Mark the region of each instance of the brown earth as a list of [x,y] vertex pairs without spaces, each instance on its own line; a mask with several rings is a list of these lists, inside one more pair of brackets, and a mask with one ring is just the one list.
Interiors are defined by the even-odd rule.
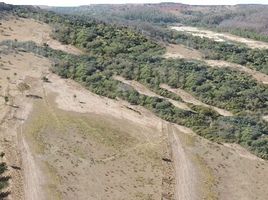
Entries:
[[189,48],[183,45],[180,45],[170,44],[166,46],[166,52],[164,56],[166,58],[181,58],[190,59],[201,60],[203,56],[202,55],[199,51]]
[[5,40],[16,40],[25,42],[28,41],[33,41],[39,45],[43,45],[44,43],[48,44],[51,48],[64,51],[68,53],[75,54],[82,54],[82,51],[73,46],[69,45],[64,45],[59,42],[58,41],[51,38],[52,28],[48,25],[44,23],[31,19],[14,17],[9,15],[8,20],[0,21],[1,22],[0,29],[0,41]]
[[4,151],[6,155],[7,164],[10,166],[14,166],[18,168],[9,167],[9,169],[11,176],[10,190],[12,191],[12,199],[35,199],[43,197],[42,184],[43,177],[33,161],[33,156],[23,135],[21,127],[32,109],[32,105],[28,98],[24,96],[31,87],[24,81],[30,77],[30,80],[35,79],[41,79],[42,73],[42,68],[47,70],[51,63],[47,60],[36,56],[32,54],[20,53],[22,54],[17,54],[1,55],[1,61],[0,59],[1,66],[0,70],[1,70],[0,80],[2,100],[4,96],[8,96],[8,102],[2,102],[1,107],[1,142],[4,147]]

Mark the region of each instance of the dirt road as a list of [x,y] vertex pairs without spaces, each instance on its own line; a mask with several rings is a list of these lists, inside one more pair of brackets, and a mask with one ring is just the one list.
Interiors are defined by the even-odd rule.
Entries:
[[39,173],[39,169],[36,165],[34,158],[28,145],[24,138],[22,140],[22,148],[21,146],[23,159],[24,167],[24,171],[26,176],[24,180],[25,194],[25,199],[28,200],[35,200],[37,199],[44,200],[46,199],[44,193],[43,188],[41,188],[42,177],[43,177],[41,173]]
[[[190,159],[186,154],[182,144],[177,134],[178,130],[175,129],[172,124],[169,123],[165,126],[167,126],[168,135],[172,150],[173,159],[173,163],[175,170],[176,177],[175,178],[176,182],[175,189],[175,199],[178,200],[195,200],[199,199],[196,190],[197,175],[195,171],[195,167]],[[184,133],[179,133],[182,134]]]
[[2,65],[0,74],[1,90],[1,95],[5,95],[8,96],[9,101],[2,106],[1,111],[7,110],[7,114],[1,118],[2,123],[0,128],[6,130],[2,140],[8,142],[4,151],[6,154],[8,165],[17,167],[15,168],[10,168],[12,180],[10,184],[10,188],[12,192],[10,196],[11,200],[32,199],[37,199],[44,198],[42,183],[43,177],[38,168],[35,161],[35,157],[32,153],[22,132],[22,126],[28,118],[28,116],[32,108],[32,100],[26,97],[25,94],[30,89],[35,89],[35,84],[33,80],[37,80],[41,82],[42,71],[47,70],[46,66],[50,65],[50,62],[45,59],[38,57],[28,53],[15,54],[11,52],[10,54],[2,55],[0,61]]

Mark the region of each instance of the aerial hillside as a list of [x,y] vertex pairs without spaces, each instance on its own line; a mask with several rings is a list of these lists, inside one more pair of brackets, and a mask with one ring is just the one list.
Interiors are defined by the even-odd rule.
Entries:
[[94,5],[69,8],[59,7],[46,7],[46,9],[52,10],[60,13],[69,14],[89,15],[92,17],[100,18],[104,20],[115,22],[119,21],[126,24],[138,22],[139,26],[141,23],[148,22],[161,25],[179,23],[192,26],[208,28],[227,32],[244,37],[255,39],[255,40],[268,41],[267,33],[268,35],[268,18],[267,20],[268,5],[252,5],[216,6],[197,6],[174,3],[161,3],[159,4],[141,4],[119,5]]
[[[0,51],[1,131],[0,196],[5,199],[169,199],[265,199],[268,195],[266,188],[268,184],[268,128],[267,43],[243,38],[225,33],[210,32],[202,35],[200,29],[196,33],[177,25],[177,11],[183,13],[190,6],[180,5],[175,9],[169,9],[169,4],[133,6],[138,10],[155,10],[154,15],[146,17],[141,27],[136,19],[133,24],[128,22],[133,18],[123,16],[132,6],[119,6],[114,12],[119,15],[109,21],[109,16],[103,14],[114,6],[93,6],[102,18],[92,16],[88,11],[92,7],[70,8],[56,8],[56,11],[66,11],[70,14],[65,15],[30,6],[15,6],[0,3]],[[81,15],[76,14],[81,9],[86,11]]]

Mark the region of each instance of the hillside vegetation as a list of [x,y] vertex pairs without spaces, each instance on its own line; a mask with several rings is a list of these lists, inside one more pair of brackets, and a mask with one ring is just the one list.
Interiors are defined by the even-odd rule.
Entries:
[[[20,17],[31,17],[48,23],[54,27],[53,37],[65,44],[72,44],[84,50],[86,55],[73,55],[53,50],[46,44],[39,46],[31,42],[21,43],[14,41],[5,41],[0,44],[6,47],[6,51],[13,49],[17,51],[29,51],[50,58],[54,63],[52,71],[64,78],[70,78],[79,82],[89,89],[97,94],[111,98],[120,98],[128,101],[133,104],[143,106],[157,114],[160,118],[191,128],[197,133],[209,139],[220,142],[235,142],[244,146],[262,158],[268,159],[268,124],[262,120],[262,115],[267,115],[268,101],[268,88],[254,80],[250,77],[240,72],[236,72],[226,69],[212,69],[201,63],[178,59],[163,59],[164,48],[152,40],[126,27],[112,25],[93,19],[89,20],[78,16],[63,16],[53,13],[37,10],[31,7],[12,7],[12,10],[4,9]],[[171,97],[176,100],[181,99],[160,88],[160,84],[165,83],[172,87],[186,90],[204,102],[230,111],[235,114],[232,118],[220,116],[212,110],[201,106],[192,106],[193,112],[179,109],[164,99],[139,94],[135,89],[128,87],[122,83],[113,79],[113,75],[120,75],[128,79],[137,80],[163,96]],[[262,61],[263,56],[267,55],[267,51],[259,50],[252,50],[232,44],[218,44],[206,39],[172,33],[169,37],[174,41],[185,42],[187,41],[197,48],[211,52],[218,48],[218,55],[227,59],[242,55],[251,56],[251,53],[260,57],[260,63],[255,64],[256,59],[252,60],[252,66],[265,66],[267,60]]]
[[182,23],[188,25],[197,26],[214,29],[215,28],[222,31],[232,32],[241,36],[266,41],[267,34],[265,32],[260,32],[252,28],[241,28],[237,25],[233,28],[228,28],[222,29],[220,24],[224,23],[225,20],[230,20],[241,19],[241,24],[251,25],[246,20],[250,18],[256,20],[260,19],[260,22],[254,24],[264,28],[267,26],[264,14],[268,10],[268,6],[252,5],[222,6],[192,6],[180,4],[175,4],[164,3],[158,4],[129,5],[127,6],[121,5],[98,5],[64,8],[57,7],[48,9],[61,13],[81,16],[89,20],[93,18],[100,19],[109,23],[113,23],[132,28],[144,35],[149,36],[152,40],[168,43],[182,44],[188,47],[201,51],[206,59],[224,60],[235,63],[248,66],[249,67],[262,72],[268,74],[268,49],[251,49],[240,43],[228,42],[221,42],[213,41],[207,38],[202,38],[185,33],[171,30],[166,27],[172,24]]
[[160,25],[163,25],[175,23],[180,23],[193,26],[202,27],[228,32],[244,37],[268,42],[268,28],[267,30],[268,20],[267,15],[268,9],[268,5],[246,5],[224,6],[195,6],[173,3],[161,3],[159,4],[149,4],[119,5],[97,5],[63,8],[65,7],[49,7],[47,9],[66,14],[76,14],[93,17],[115,23],[133,24],[139,26],[143,23],[152,23]]

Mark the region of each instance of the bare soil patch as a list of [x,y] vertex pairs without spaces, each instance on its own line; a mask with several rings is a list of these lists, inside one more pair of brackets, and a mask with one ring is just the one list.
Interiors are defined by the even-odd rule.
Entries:
[[25,127],[25,132],[33,145],[32,150],[37,154],[40,161],[45,161],[48,168],[48,173],[49,181],[47,186],[54,195],[60,199],[86,199],[90,198],[95,199],[142,199],[146,198],[157,199],[162,195],[162,166],[161,162],[162,146],[161,139],[152,134],[160,135],[155,129],[151,130],[135,124],[128,120],[120,118],[115,118],[110,115],[101,115],[94,113],[81,114],[77,113],[62,111],[53,107],[53,102],[48,94],[47,103],[41,102],[36,105],[38,108],[33,112],[28,126]]
[[11,16],[10,15],[9,20],[0,21],[1,22],[0,29],[0,41],[3,40],[15,40],[15,39],[19,41],[32,41],[40,45],[43,45],[44,43],[48,44],[51,48],[58,50],[64,51],[68,53],[75,54],[82,54],[82,51],[71,45],[64,45],[59,42],[58,41],[51,38],[52,28],[47,24],[33,20],[34,19],[20,18],[16,18]]
[[165,54],[164,57],[167,58],[177,58],[194,59],[198,60],[202,59],[202,54],[198,51],[187,47],[183,45],[178,45],[170,44],[165,48],[167,49]]

